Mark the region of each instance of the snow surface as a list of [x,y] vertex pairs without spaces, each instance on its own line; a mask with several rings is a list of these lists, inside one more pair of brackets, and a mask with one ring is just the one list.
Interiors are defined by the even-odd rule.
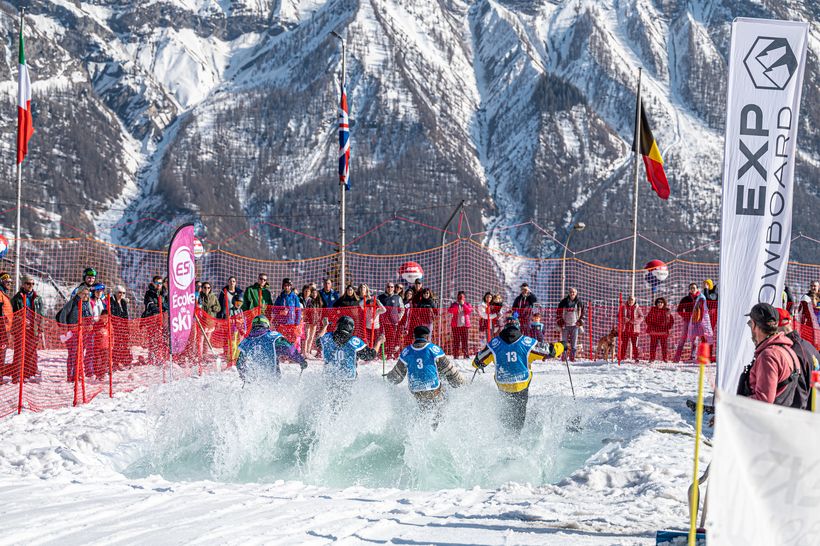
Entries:
[[[108,399],[99,397],[84,407],[25,414],[4,420],[0,437],[0,497],[0,515],[4,523],[0,544],[196,543],[341,544],[378,543],[411,544],[510,544],[635,545],[654,544],[654,530],[686,525],[685,494],[692,465],[693,419],[684,402],[694,394],[697,375],[690,369],[677,370],[583,362],[571,369],[578,400],[572,401],[565,368],[554,362],[537,365],[529,404],[527,424],[519,439],[506,437],[496,422],[495,389],[490,375],[478,375],[474,384],[452,391],[439,426],[435,431],[418,414],[405,385],[394,386],[380,380],[381,366],[365,365],[348,404],[334,417],[321,400],[321,366],[312,366],[302,377],[290,366],[280,386],[242,386],[234,372],[183,380]],[[701,452],[704,464],[712,451],[705,445]]]

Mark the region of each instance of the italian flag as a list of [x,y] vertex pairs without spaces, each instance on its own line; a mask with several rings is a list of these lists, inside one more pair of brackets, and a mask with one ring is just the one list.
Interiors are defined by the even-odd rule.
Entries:
[[22,163],[28,151],[28,143],[34,132],[31,111],[31,84],[24,53],[24,45],[22,20],[19,39],[19,65],[18,88],[18,122],[17,145],[17,164]]

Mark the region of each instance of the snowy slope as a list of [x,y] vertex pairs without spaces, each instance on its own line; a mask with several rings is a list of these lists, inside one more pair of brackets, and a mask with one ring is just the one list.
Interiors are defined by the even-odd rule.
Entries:
[[[484,0],[417,3],[409,0],[156,0],[128,4],[111,0],[52,0],[30,5],[27,53],[34,80],[36,134],[31,145],[29,201],[38,209],[25,219],[31,234],[76,235],[76,228],[121,243],[161,246],[169,234],[137,219],[148,217],[174,222],[186,218],[199,219],[213,242],[253,226],[257,218],[271,219],[324,239],[334,240],[336,141],[335,128],[341,49],[331,30],[346,36],[353,155],[348,233],[360,234],[403,207],[424,223],[442,224],[458,201],[465,198],[471,227],[494,246],[531,255],[546,255],[561,250],[534,229],[502,230],[498,228],[532,219],[562,239],[575,220],[591,226],[574,240],[579,247],[616,239],[630,233],[631,141],[637,68],[643,67],[644,101],[673,186],[670,202],[661,203],[644,183],[640,227],[650,238],[679,251],[717,237],[726,62],[731,19],[740,15],[812,20],[797,166],[796,232],[816,233],[819,198],[816,184],[820,160],[817,56],[820,50],[817,4],[806,0],[762,4],[748,0],[657,1],[647,0]],[[269,256],[313,256],[331,249],[278,230],[264,228],[258,240],[234,239],[234,249]],[[377,236],[364,239],[358,249],[377,252],[426,248],[436,243],[435,232],[403,238],[400,225],[390,225]],[[13,101],[16,70],[14,12],[9,4],[0,4],[7,49],[0,70],[7,101]],[[617,248],[586,256],[618,266],[626,265]],[[0,144],[8,154],[11,140]],[[816,256],[794,256],[809,262]]]
[[[528,424],[519,440],[495,435],[494,386],[489,374],[453,394],[437,431],[431,431],[427,422],[413,423],[414,405],[405,385],[391,386],[380,380],[378,366],[365,366],[352,399],[335,419],[320,412],[315,442],[297,467],[275,450],[294,433],[287,427],[316,406],[321,370],[310,367],[300,382],[296,370],[286,369],[283,388],[242,388],[232,373],[184,381],[107,400],[99,397],[85,407],[25,415],[5,420],[0,449],[0,491],[15,502],[0,504],[0,512],[6,525],[0,544],[91,544],[117,542],[185,543],[192,542],[306,544],[380,542],[412,544],[445,543],[496,544],[649,545],[656,529],[686,526],[685,492],[691,471],[692,415],[683,402],[694,393],[696,375],[688,370],[674,371],[595,364],[576,365],[572,371],[579,402],[572,403],[564,369],[554,363],[537,366],[529,407]],[[424,476],[426,481],[397,486],[403,476]],[[701,451],[704,464],[711,453],[707,444]],[[537,468],[556,470],[557,475],[538,474]],[[580,420],[580,430],[566,426]],[[401,449],[392,452],[397,437]]]

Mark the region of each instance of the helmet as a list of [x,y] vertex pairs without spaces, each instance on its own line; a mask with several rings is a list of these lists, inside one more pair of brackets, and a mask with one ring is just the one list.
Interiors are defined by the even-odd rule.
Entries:
[[355,328],[355,322],[351,317],[347,316],[341,316],[338,320],[336,324],[335,332],[339,335],[349,337],[353,335]]
[[520,324],[518,312],[514,312],[511,316],[506,319],[505,327],[512,327],[520,329]]
[[261,327],[270,328],[270,322],[265,315],[258,315],[253,319],[252,324],[252,328]]
[[414,328],[413,332],[415,339],[427,339],[430,334],[430,330],[427,326],[423,325],[419,325]]
[[83,275],[83,277],[92,276],[96,277],[97,276],[97,272],[94,268],[88,267],[84,270]]

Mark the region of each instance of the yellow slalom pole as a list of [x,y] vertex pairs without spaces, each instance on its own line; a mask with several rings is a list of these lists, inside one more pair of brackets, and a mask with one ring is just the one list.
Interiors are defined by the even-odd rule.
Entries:
[[820,383],[820,371],[814,370],[811,374],[811,411],[816,413],[817,403],[816,405],[817,395],[818,383]]
[[696,411],[694,462],[692,495],[690,499],[690,527],[688,539],[688,546],[696,546],[696,523],[698,511],[699,499],[699,450],[702,432],[703,402],[704,370],[705,366],[710,360],[710,345],[706,343],[701,342],[698,348],[697,355],[697,361],[699,368],[698,393]]

